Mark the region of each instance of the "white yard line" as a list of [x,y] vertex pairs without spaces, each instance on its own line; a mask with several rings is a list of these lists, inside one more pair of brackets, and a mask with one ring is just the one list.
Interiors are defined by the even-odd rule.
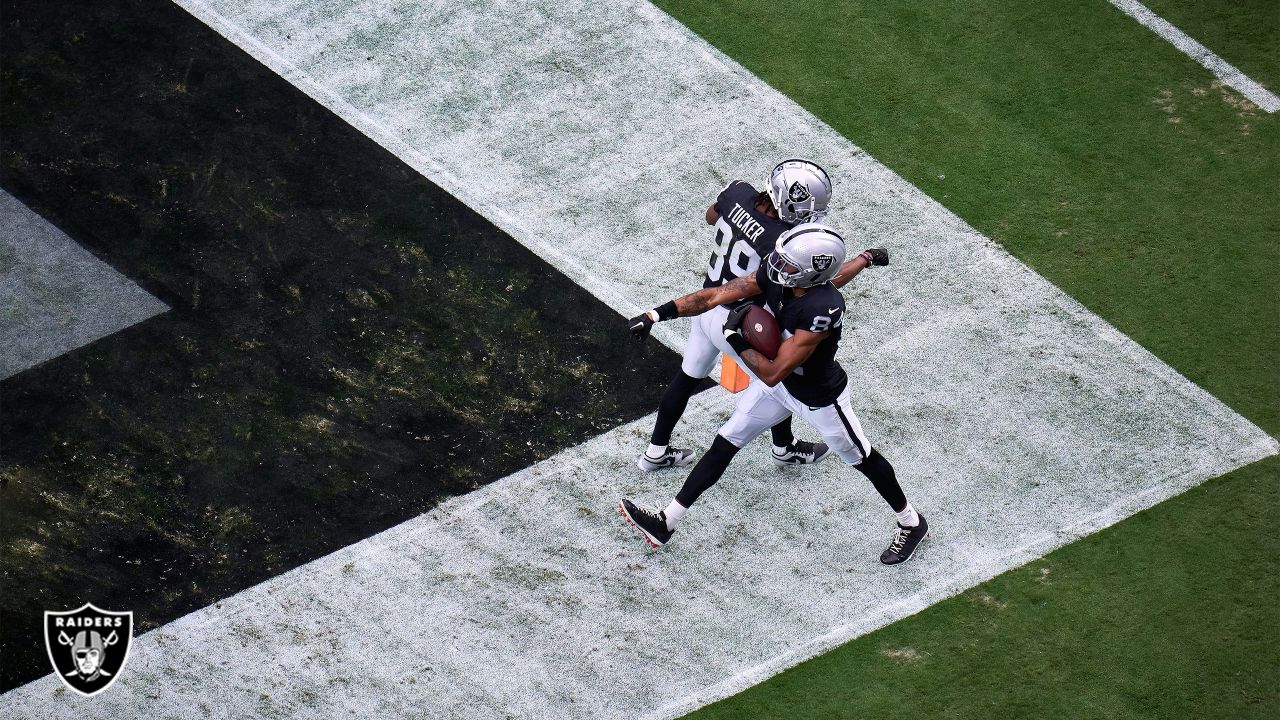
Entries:
[[8,377],[168,310],[167,306],[104,263],[7,192],[0,190],[0,380]]
[[[518,4],[352,0],[180,0],[184,7],[490,219],[606,302],[624,315],[695,287],[709,248],[701,211],[730,176],[758,178],[774,159],[798,153],[820,159],[836,180],[835,224],[860,246],[888,245],[895,264],[868,274],[848,291],[851,309],[842,358],[858,386],[857,408],[870,437],[896,464],[909,493],[932,520],[938,535],[908,566],[887,569],[876,562],[893,520],[861,475],[831,461],[805,473],[781,473],[767,463],[761,443],[745,449],[723,481],[692,510],[670,547],[650,553],[613,512],[618,496],[668,499],[683,474],[642,475],[634,469],[651,417],[617,429],[425,514],[171,623],[139,639],[127,672],[107,694],[88,701],[64,696],[50,676],[0,698],[5,717],[498,717],[668,718],[741,689],[797,662],[899,618],[1215,476],[1276,452],[1274,440],[1142,349],[831,129],[646,3],[537,0]],[[705,448],[732,403],[715,390],[694,399],[678,437]],[[663,325],[665,342],[678,346],[682,323]]]
[[1273,113],[1280,109],[1280,98],[1263,86],[1223,59],[1136,0],[1108,0],[1111,4],[1157,34],[1211,72],[1227,86],[1234,89],[1266,112]]

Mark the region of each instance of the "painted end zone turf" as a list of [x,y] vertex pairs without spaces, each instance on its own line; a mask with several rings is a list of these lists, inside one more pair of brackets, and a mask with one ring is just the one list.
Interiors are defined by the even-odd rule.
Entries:
[[[852,287],[842,359],[858,388],[857,410],[872,441],[895,463],[911,497],[930,518],[936,534],[909,565],[887,569],[877,562],[893,520],[862,476],[832,461],[800,474],[774,469],[762,442],[745,449],[722,482],[697,505],[667,548],[654,553],[613,511],[618,496],[665,501],[684,474],[641,475],[633,466],[652,418],[634,422],[385,532],[178,620],[140,639],[126,677],[95,703],[58,696],[56,679],[44,678],[2,698],[11,716],[239,716],[670,717],[731,693],[816,653],[903,616],[1223,472],[1277,451],[1275,441],[1163,364],[827,127],[646,4],[623,3],[602,14],[590,3],[533,3],[514,10],[472,4],[228,2],[183,5],[619,309],[619,342],[628,342],[621,317],[696,286],[709,241],[700,213],[729,177],[760,178],[774,159],[793,154],[817,157],[836,178],[834,225],[862,246],[889,246],[894,264],[868,273]],[[693,400],[677,438],[705,447],[733,404],[715,390]],[[662,339],[678,347],[687,322],[664,325]]]
[[167,310],[167,306],[112,269],[8,193],[0,190],[0,349],[0,380]]

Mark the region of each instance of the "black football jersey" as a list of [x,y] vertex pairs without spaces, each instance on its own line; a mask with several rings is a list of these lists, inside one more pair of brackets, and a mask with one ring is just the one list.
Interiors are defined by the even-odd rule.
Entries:
[[717,287],[739,277],[751,276],[760,266],[762,259],[772,252],[780,234],[791,226],[754,209],[759,191],[747,182],[734,180],[718,195],[715,206],[720,217],[715,225],[715,249],[709,261],[703,287]]
[[769,281],[766,266],[757,269],[757,278],[767,304],[774,314],[785,337],[800,330],[827,333],[809,358],[782,381],[785,388],[798,400],[812,407],[822,407],[834,403],[847,384],[847,375],[835,358],[842,331],[843,320],[846,306],[843,295],[834,285],[828,283],[809,289],[802,295],[796,296],[793,290]]

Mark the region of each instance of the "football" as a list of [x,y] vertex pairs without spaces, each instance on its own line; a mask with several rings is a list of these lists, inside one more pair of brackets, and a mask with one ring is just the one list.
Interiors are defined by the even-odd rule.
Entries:
[[742,324],[741,332],[746,341],[756,350],[771,360],[775,358],[782,342],[779,325],[773,315],[763,307],[753,305],[746,315]]

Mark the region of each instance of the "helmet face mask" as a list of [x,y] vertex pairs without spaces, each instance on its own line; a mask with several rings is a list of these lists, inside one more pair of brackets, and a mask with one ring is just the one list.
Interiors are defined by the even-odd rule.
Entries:
[[772,283],[791,288],[804,288],[817,286],[830,281],[838,272],[844,260],[846,250],[843,239],[832,229],[818,223],[806,223],[788,230],[780,236],[774,251],[767,258],[767,276]]
[[767,272],[770,280],[779,285],[786,287],[795,287],[797,278],[803,273],[799,266],[787,259],[785,255],[776,250],[767,258],[768,268]]
[[832,189],[830,178],[822,168],[814,162],[806,159],[790,159],[777,164],[770,175],[768,186],[769,196],[781,220],[793,225],[821,221],[826,215]]

